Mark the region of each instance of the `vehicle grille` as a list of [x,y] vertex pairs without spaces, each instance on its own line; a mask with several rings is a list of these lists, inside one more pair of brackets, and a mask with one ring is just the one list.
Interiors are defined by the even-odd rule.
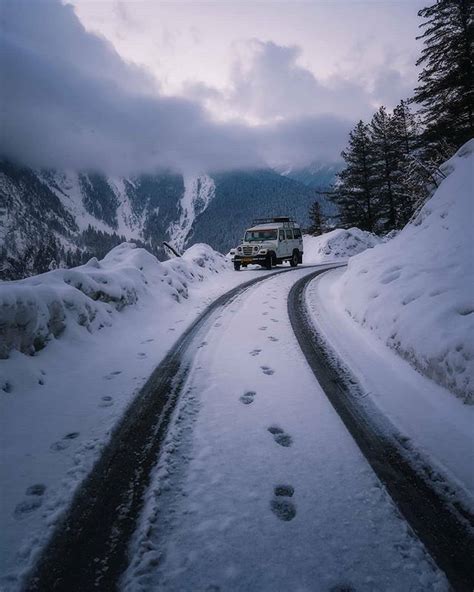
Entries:
[[244,256],[251,256],[253,252],[253,250],[251,246],[243,246],[243,252]]

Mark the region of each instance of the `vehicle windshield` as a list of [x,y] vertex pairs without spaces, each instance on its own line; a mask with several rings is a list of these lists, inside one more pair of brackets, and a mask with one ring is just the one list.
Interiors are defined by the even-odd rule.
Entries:
[[245,242],[259,241],[263,241],[276,240],[278,232],[277,229],[268,229],[264,230],[259,230],[247,231],[245,235]]

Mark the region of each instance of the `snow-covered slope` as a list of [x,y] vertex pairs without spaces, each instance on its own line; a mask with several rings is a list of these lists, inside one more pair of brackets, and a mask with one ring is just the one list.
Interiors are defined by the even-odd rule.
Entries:
[[[23,280],[0,283],[0,358],[7,358],[12,348],[30,355],[44,348],[47,344],[67,331],[69,338],[77,331],[93,332],[110,325],[117,319],[115,312],[136,303],[141,296],[151,293],[162,305],[171,300],[179,301],[188,297],[188,283],[201,281],[206,277],[229,268],[227,260],[205,244],[194,245],[182,257],[161,263],[153,255],[131,243],[123,243],[112,250],[100,261],[94,258],[84,265],[76,268],[55,270]],[[10,390],[12,386],[2,383],[3,390]]]
[[171,242],[179,251],[183,250],[190,236],[194,224],[198,215],[202,213],[208,206],[210,202],[215,196],[215,184],[212,178],[207,175],[202,175],[185,179],[185,190],[181,199],[178,207],[180,214],[179,220],[174,221],[170,226],[168,230]]
[[347,270],[339,279],[339,290],[346,310],[357,322],[372,329],[380,339],[397,351],[420,371],[458,395],[466,402],[474,403],[474,246],[473,237],[474,217],[473,202],[474,140],[470,140],[441,169],[447,177],[414,219],[393,239],[351,259]]
[[336,229],[319,236],[304,235],[304,259],[305,263],[316,264],[324,262],[339,260],[346,260],[351,257],[368,249],[373,247],[381,242],[380,238],[373,234],[356,228],[346,229]]

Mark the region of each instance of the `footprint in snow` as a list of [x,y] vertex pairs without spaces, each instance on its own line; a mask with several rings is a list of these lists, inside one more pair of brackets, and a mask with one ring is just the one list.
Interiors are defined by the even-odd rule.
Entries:
[[275,307],[270,305],[269,307],[271,310],[275,310],[276,308]]
[[12,391],[12,384],[7,381],[5,381],[1,383],[1,389],[6,393],[11,393]]
[[281,428],[277,426],[271,426],[267,429],[273,436],[276,443],[284,447],[288,447],[291,446],[293,441],[291,436],[288,434]]
[[296,515],[296,508],[292,501],[286,498],[292,497],[294,493],[294,488],[290,485],[279,485],[274,488],[274,499],[271,500],[270,507],[274,514],[282,521],[291,521]]
[[248,391],[242,395],[239,399],[243,404],[248,405],[252,403],[253,403],[256,393],[255,391]]
[[31,496],[30,498],[19,503],[15,508],[14,513],[14,517],[18,519],[24,518],[39,508],[42,504],[42,496]]
[[217,321],[214,325],[214,327],[221,327],[222,325],[222,323],[218,322]]
[[59,441],[53,443],[50,447],[51,450],[57,452],[57,451],[61,451],[67,449],[70,445],[72,440],[76,439],[80,434],[78,433],[80,432],[72,432],[67,434]]
[[273,336],[268,336],[268,339],[273,342],[275,342],[279,341],[279,339]]
[[47,487],[43,484],[35,484],[28,487],[25,493],[30,496],[42,496],[45,492]]
[[154,339],[152,338],[145,340],[140,343],[143,344],[149,343],[154,341]]
[[267,366],[261,366],[261,368],[264,374],[267,375],[272,375],[276,372],[273,369]]
[[259,327],[259,330],[264,331],[267,329],[267,326],[263,326]]
[[112,406],[114,404],[113,399],[113,398],[114,397],[106,395],[108,396],[102,396],[101,399],[101,403],[99,403],[99,407],[103,408]]
[[42,497],[46,490],[46,486],[43,484],[36,484],[29,486],[26,490],[25,495],[29,497],[15,506],[14,517],[18,519],[22,519],[36,510],[41,506],[43,501]]
[[271,317],[271,321],[275,323],[277,323],[280,321],[278,319],[272,318]]
[[332,586],[329,590],[329,592],[356,592],[355,588],[349,584],[344,583],[342,584],[338,584],[334,586]]
[[268,315],[268,312],[263,312],[262,315],[264,316]]
[[252,350],[250,353],[250,355],[256,357],[254,356],[258,356],[261,352],[262,350],[257,348],[257,349]]
[[116,376],[122,373],[120,372],[122,371],[117,370],[110,373],[104,377],[107,380],[111,380]]
[[137,358],[142,359],[143,359],[147,357],[147,354],[143,352],[140,352],[137,354]]
[[198,349],[205,347],[208,343],[207,341],[203,341],[199,344]]
[[274,488],[274,495],[277,497],[292,497],[294,494],[294,487],[290,485],[279,485]]

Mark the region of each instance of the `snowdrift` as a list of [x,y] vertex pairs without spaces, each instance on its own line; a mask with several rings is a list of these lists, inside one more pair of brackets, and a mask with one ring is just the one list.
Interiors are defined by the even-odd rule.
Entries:
[[92,332],[111,325],[114,312],[134,304],[143,296],[152,291],[164,302],[171,300],[179,302],[188,297],[188,285],[228,268],[228,263],[223,256],[204,244],[194,245],[184,253],[183,257],[161,263],[153,255],[131,243],[123,243],[112,250],[100,261],[94,258],[84,265],[71,269],[59,269],[22,280],[0,283],[0,358],[7,358],[12,348],[31,355],[44,347],[51,339],[59,337],[65,330],[82,327]]
[[474,403],[474,278],[472,229],[474,220],[473,203],[474,140],[470,140],[441,169],[447,177],[414,219],[393,239],[351,259],[347,271],[340,277],[338,289],[347,312],[359,323],[372,329],[380,339],[396,350],[421,372],[452,391],[467,403]]
[[304,235],[304,259],[305,263],[316,264],[338,260],[345,260],[368,249],[373,247],[381,242],[380,238],[369,232],[363,231],[357,228],[346,229],[337,229],[319,236]]

